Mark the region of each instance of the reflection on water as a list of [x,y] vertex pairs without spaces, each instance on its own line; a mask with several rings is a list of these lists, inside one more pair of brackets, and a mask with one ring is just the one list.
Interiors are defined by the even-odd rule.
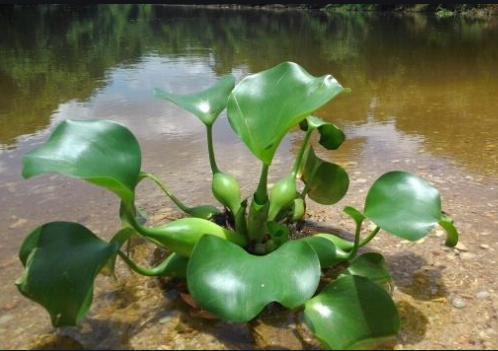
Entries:
[[[352,94],[342,95],[315,113],[345,130],[347,139],[341,149],[326,156],[353,169],[356,177],[369,179],[394,167],[423,172],[434,181],[450,180],[444,191],[453,193],[461,180],[478,180],[483,188],[474,198],[494,209],[498,168],[498,99],[498,45],[498,24],[496,20],[481,21],[458,18],[442,20],[423,15],[327,14],[322,12],[216,9],[144,5],[98,5],[94,6],[45,5],[41,6],[6,6],[0,9],[0,147],[0,221],[5,229],[0,232],[0,311],[0,331],[13,336],[10,341],[2,341],[4,347],[18,347],[27,336],[11,325],[13,319],[26,323],[32,313],[46,316],[38,307],[20,297],[12,284],[21,271],[17,256],[20,243],[30,230],[49,220],[78,220],[106,238],[120,226],[117,217],[118,203],[114,195],[81,182],[55,175],[26,180],[21,179],[21,156],[45,140],[59,122],[66,119],[110,118],[126,125],[136,134],[142,147],[144,168],[168,179],[168,185],[184,199],[192,198],[201,202],[214,201],[208,192],[210,175],[206,154],[204,127],[196,118],[170,103],[153,97],[153,88],[185,94],[204,89],[225,73],[233,74],[237,79],[287,60],[299,63],[314,75],[332,74],[345,86],[352,89]],[[221,168],[250,183],[242,189],[248,194],[258,171],[249,152],[235,138],[223,114],[215,126],[216,150]],[[143,202],[152,202],[151,208],[172,207],[157,191],[145,188]],[[282,144],[276,166],[282,164],[296,151],[291,137]],[[38,327],[48,329],[48,319]]]

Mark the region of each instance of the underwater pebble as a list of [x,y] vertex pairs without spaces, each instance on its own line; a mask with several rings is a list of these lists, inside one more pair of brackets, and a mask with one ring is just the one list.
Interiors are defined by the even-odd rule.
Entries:
[[15,318],[14,317],[12,314],[6,314],[1,316],[0,317],[0,325],[1,325],[10,321]]
[[479,247],[482,249],[488,249],[491,247],[489,245],[485,244],[481,244]]
[[454,307],[458,309],[462,309],[466,307],[466,303],[462,298],[458,297],[454,298],[452,301],[453,308]]
[[159,321],[160,324],[163,324],[167,323],[170,319],[170,317],[168,316],[161,318]]
[[16,221],[16,222],[9,226],[10,229],[14,229],[22,227],[22,226],[28,222],[28,220],[23,218],[20,219]]
[[92,326],[88,323],[82,323],[79,329],[80,333],[85,334],[91,333],[93,330]]
[[465,252],[461,254],[460,257],[463,260],[470,260],[475,258],[476,256],[475,254],[467,252]]
[[481,291],[476,294],[476,298],[481,299],[485,299],[490,297],[490,293],[486,291]]
[[468,251],[468,249],[465,245],[460,242],[459,241],[455,247],[455,249],[459,250],[460,251]]

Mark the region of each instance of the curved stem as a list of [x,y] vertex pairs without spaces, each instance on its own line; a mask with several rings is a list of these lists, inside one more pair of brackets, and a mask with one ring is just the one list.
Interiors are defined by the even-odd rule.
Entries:
[[298,154],[296,158],[291,172],[292,172],[293,176],[296,177],[301,165],[302,160],[303,156],[308,144],[312,133],[314,129],[310,128],[306,131],[306,132],[304,137]]
[[379,231],[381,228],[377,226],[376,227],[368,236],[367,236],[359,243],[359,247],[362,247],[369,243],[375,236]]
[[372,240],[379,231],[380,229],[381,228],[377,226],[371,233],[360,242],[360,237],[361,223],[357,223],[355,234],[355,238],[353,247],[349,253],[348,257],[348,261],[349,260],[353,259],[356,255],[359,248],[362,247]]
[[268,201],[267,182],[269,169],[269,165],[265,164],[263,164],[257,189],[254,195],[254,199],[253,200],[259,205],[263,205]]
[[136,219],[135,214],[135,209],[134,204],[126,204],[121,202],[120,214],[122,218],[124,218],[128,225],[132,227],[135,231],[144,236],[147,236],[150,232],[150,234],[154,234],[158,233],[158,229],[157,231],[155,227],[142,226]]
[[206,125],[207,139],[207,143],[209,156],[210,166],[213,174],[217,173],[219,170],[216,163],[214,152],[214,147],[212,131],[212,124],[208,124],[210,125]]
[[160,276],[164,275],[167,271],[171,262],[171,256],[169,256],[162,262],[158,265],[154,267],[150,268],[144,267],[137,264],[125,253],[123,251],[119,250],[117,253],[126,263],[131,269],[140,274],[146,276]]
[[360,235],[361,227],[361,223],[356,222],[358,223],[356,223],[355,237],[353,245],[353,247],[349,253],[347,260],[350,260],[356,256],[359,247]]
[[180,201],[177,197],[173,195],[165,185],[154,175],[150,173],[144,172],[139,173],[141,174],[142,179],[147,178],[151,179],[154,182],[160,187],[163,191],[180,209],[185,212],[188,212],[189,208]]
[[300,195],[303,199],[307,196],[309,189],[309,188],[308,184],[305,184],[302,191],[301,191]]

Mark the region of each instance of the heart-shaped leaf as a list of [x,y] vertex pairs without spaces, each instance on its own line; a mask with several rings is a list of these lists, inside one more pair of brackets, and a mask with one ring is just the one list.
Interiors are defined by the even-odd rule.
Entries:
[[319,204],[328,205],[336,203],[342,199],[347,192],[349,185],[349,177],[346,171],[341,166],[323,160],[316,156],[314,149],[310,146],[306,151],[304,156],[305,160],[301,172],[301,178],[306,185],[307,193],[310,198]]
[[267,304],[276,301],[288,308],[292,309],[297,307],[313,296],[318,286],[320,277],[320,265],[315,251],[304,241],[288,241],[274,251],[264,256],[257,256],[249,254],[242,248],[228,241],[212,236],[206,235],[201,238],[195,247],[189,260],[187,271],[188,288],[192,296],[200,307],[227,320],[243,322],[251,319],[257,316]]
[[392,171],[383,175],[374,182],[367,195],[365,203],[364,212],[365,216],[371,220],[379,227],[386,231],[404,239],[415,241],[426,235],[441,219],[441,201],[439,191],[425,180],[411,173],[402,171]]
[[295,126],[314,111],[321,107],[345,89],[330,75],[315,77],[306,72],[300,65],[292,62],[284,62],[274,67],[248,76],[238,83],[230,95],[227,106],[227,113],[230,125],[255,156],[265,164],[270,166],[275,152],[284,136]]
[[396,306],[388,293],[378,285],[365,277],[353,275],[340,277],[327,286],[322,292],[305,303],[304,322],[315,336],[322,342],[325,347],[334,350],[363,349],[371,349],[381,343],[396,336],[400,329],[400,319]]
[[138,142],[132,133],[123,125],[109,120],[66,120],[59,124],[47,141],[39,147],[27,153],[22,157],[23,167],[22,176],[27,178],[46,173],[53,172],[82,179],[112,191],[118,195],[124,202],[131,203],[134,197],[134,190],[137,183],[141,165],[141,152]]
[[70,222],[52,222],[40,226],[28,235],[21,246],[19,256],[25,268],[23,274],[16,280],[16,285],[21,293],[26,297],[42,305],[50,314],[52,323],[55,327],[74,325],[85,315],[89,308],[93,298],[93,282],[99,271],[110,259],[114,257],[118,249],[118,243],[114,242],[108,243],[103,241],[81,224]]
[[167,92],[161,89],[155,89],[155,96],[172,102],[197,116],[204,124],[208,126],[212,125],[221,112],[226,108],[228,97],[235,85],[235,78],[230,75],[221,78],[210,87],[200,92],[184,95],[175,94]]

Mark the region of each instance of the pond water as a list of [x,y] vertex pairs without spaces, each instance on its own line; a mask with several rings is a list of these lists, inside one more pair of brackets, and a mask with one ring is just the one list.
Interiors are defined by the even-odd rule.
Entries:
[[[182,94],[206,88],[222,75],[231,74],[239,79],[287,60],[297,62],[315,76],[331,74],[352,93],[339,96],[315,114],[343,128],[347,139],[340,149],[324,156],[345,167],[352,179],[349,193],[333,210],[311,204],[310,223],[351,227],[341,212],[344,203],[361,208],[368,186],[381,174],[394,168],[414,172],[436,185],[441,193],[444,210],[453,217],[462,237],[458,249],[444,248],[441,232],[436,230],[422,242],[410,243],[380,235],[371,245],[384,253],[397,283],[395,295],[404,324],[400,338],[386,347],[428,349],[496,349],[498,345],[498,239],[498,18],[481,20],[461,18],[439,19],[418,13],[389,15],[354,13],[328,14],[319,11],[244,9],[141,5],[6,6],[0,9],[0,182],[0,345],[1,349],[38,348],[177,348],[316,348],[281,331],[295,323],[278,313],[261,316],[257,336],[244,326],[193,317],[173,292],[166,292],[154,281],[134,276],[119,266],[119,282],[99,277],[91,311],[80,327],[54,330],[45,311],[19,294],[13,283],[23,270],[17,254],[22,240],[31,230],[46,222],[58,220],[78,221],[106,239],[119,229],[118,200],[114,195],[84,182],[51,174],[27,180],[21,178],[21,156],[47,139],[58,123],[66,119],[112,119],[129,126],[141,144],[143,169],[158,175],[185,203],[215,203],[209,191],[210,174],[203,126],[197,119],[172,104],[153,97],[154,87]],[[246,196],[252,192],[259,173],[257,163],[232,132],[223,114],[214,126],[215,146],[220,168],[238,177]],[[172,203],[150,184],[142,185],[137,202],[158,222],[178,215]],[[297,131],[282,142],[271,175],[275,177],[287,171],[298,146]]]

